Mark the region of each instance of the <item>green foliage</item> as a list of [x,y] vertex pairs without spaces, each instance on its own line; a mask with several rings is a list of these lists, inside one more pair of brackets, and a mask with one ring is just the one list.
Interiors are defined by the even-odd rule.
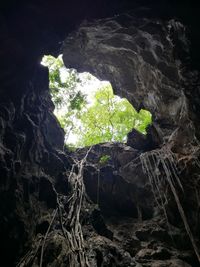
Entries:
[[55,57],[49,55],[43,57],[42,64],[49,67],[49,83],[50,91],[52,98],[53,101],[56,106],[56,108],[61,108],[61,106],[65,105],[69,105],[72,109],[76,109],[76,108],[80,109],[82,104],[84,103],[85,99],[84,95],[79,91],[77,91],[77,85],[82,83],[81,82],[79,78],[77,71],[73,69],[69,69],[67,70],[64,66],[61,56],[57,57],[59,58],[53,58]]
[[110,155],[105,155],[101,156],[101,158],[99,159],[99,163],[103,165],[107,163],[110,159],[111,158]]
[[93,105],[88,108],[82,112],[80,118],[82,126],[82,135],[78,142],[78,146],[89,146],[95,144],[106,142],[111,142],[115,141],[120,142],[125,142],[127,134],[134,128],[144,134],[146,133],[146,129],[147,125],[151,123],[151,115],[148,111],[142,110],[138,113],[126,99],[122,99],[114,95],[111,85],[99,89],[95,95]]
[[152,116],[150,112],[146,110],[142,109],[141,109],[137,115],[137,123],[134,128],[143,134],[146,134],[147,133],[146,130],[149,124],[150,125],[152,122]]
[[55,58],[49,55],[43,57],[42,64],[49,67],[49,84],[51,96],[53,101],[55,105],[55,110],[54,112],[58,119],[62,128],[65,130],[66,134],[65,138],[66,142],[69,135],[73,128],[75,129],[76,120],[79,116],[80,111],[86,104],[86,100],[85,96],[81,91],[77,89],[77,85],[81,85],[81,81],[76,70],[72,69],[66,69],[62,60],[61,56]]
[[[142,109],[138,113],[132,106],[127,99],[121,98],[113,94],[112,88],[110,84],[102,87],[93,94],[93,101],[89,104],[86,100],[86,95],[80,91],[80,86],[85,85],[88,81],[92,80],[92,76],[88,74],[85,81],[81,80],[76,70],[72,69],[66,69],[60,56],[56,59],[51,56],[45,56],[43,60],[42,64],[49,67],[50,87],[50,91],[55,107],[55,114],[66,133],[65,140],[66,144],[70,147],[83,147],[105,142],[125,142],[127,134],[134,128],[140,132],[146,135],[146,129],[149,124],[151,124],[152,118],[150,112]],[[67,139],[70,135],[76,136],[72,145]],[[106,160],[103,155],[102,162]]]
[[76,95],[71,97],[70,98],[70,109],[73,110],[79,110],[79,112],[82,108],[85,102],[85,97],[79,90]]

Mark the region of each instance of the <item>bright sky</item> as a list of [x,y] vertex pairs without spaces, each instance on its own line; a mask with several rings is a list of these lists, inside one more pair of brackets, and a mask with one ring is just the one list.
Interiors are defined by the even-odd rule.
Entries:
[[[101,81],[94,76],[87,72],[82,72],[84,73],[79,73],[79,77],[82,83],[77,86],[77,90],[79,90],[86,96],[86,100],[88,104],[88,105],[92,105],[94,100],[94,98],[93,97],[96,91],[104,86],[109,85],[111,84],[107,81]],[[68,136],[67,141],[69,143],[75,144],[78,139],[78,136],[76,135],[71,131]],[[61,74],[61,79],[65,80],[68,74],[68,69],[62,69]],[[64,108],[59,110],[56,112],[55,110],[55,114],[58,115],[58,112],[60,116],[61,115],[65,113],[65,109]],[[79,121],[76,122],[79,123]]]
[[[78,73],[78,76],[81,81],[81,83],[77,84],[76,90],[82,92],[86,97],[86,101],[88,105],[92,105],[94,100],[94,95],[97,90],[107,85],[110,85],[110,82],[106,81],[101,81],[91,74],[87,72],[82,72],[84,73]],[[69,71],[66,67],[62,67],[59,69],[60,73],[60,77],[62,82],[65,82],[67,78],[69,75]],[[55,108],[54,113],[58,118],[66,113],[66,107],[62,105],[62,108]],[[70,143],[75,144],[77,139],[79,137],[71,132],[67,138],[67,142]],[[46,56],[44,56],[41,62],[42,65],[47,66],[49,67]],[[62,60],[62,54],[58,56],[58,59]],[[65,97],[64,92],[62,96],[64,100]],[[79,121],[77,121],[78,125]],[[60,93],[62,94],[61,90]]]
[[[58,69],[60,77],[62,83],[64,83],[70,78],[74,76],[72,74],[74,70],[75,76],[79,78],[79,82],[75,83],[76,87],[75,86],[74,92],[78,93],[80,90],[86,98],[86,107],[93,105],[95,99],[94,97],[96,92],[106,86],[110,86],[112,89],[110,82],[106,81],[101,81],[91,74],[87,72],[77,73],[76,70],[66,68],[62,60],[62,55],[59,55],[57,59],[51,56],[44,56],[42,60],[41,64],[48,67],[50,72],[54,73]],[[69,112],[70,94],[66,92],[66,88],[59,85],[59,83],[56,84],[56,79],[53,85],[56,85],[59,90],[56,96],[58,96],[62,99],[61,104],[55,104],[55,108],[54,113],[58,119],[58,120],[63,121],[63,118],[70,118],[71,121],[75,122],[77,129],[80,127],[81,129],[81,123],[79,119],[73,115],[70,117],[65,115]],[[65,129],[66,133],[65,140],[66,143],[76,145],[79,136],[72,131],[71,132],[70,123],[68,123]],[[115,102],[122,101],[120,97],[115,95]],[[52,94],[52,100],[55,100],[53,96]]]
[[[79,90],[84,94],[85,94],[87,98],[87,102],[91,104],[93,101],[93,97],[96,91],[101,88],[107,85],[110,85],[110,82],[106,81],[101,81],[91,74],[87,72],[82,72],[84,73],[78,73],[78,75],[82,83],[77,85],[77,90]],[[63,68],[60,70],[61,76],[61,80],[64,82],[69,74],[68,73],[69,69]]]

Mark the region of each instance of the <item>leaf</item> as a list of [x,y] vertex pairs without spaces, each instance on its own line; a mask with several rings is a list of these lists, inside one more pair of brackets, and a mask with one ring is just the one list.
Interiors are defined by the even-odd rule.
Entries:
[[[78,89],[78,85],[84,84],[85,82],[81,80],[76,70],[72,69],[65,69],[61,56],[55,58],[51,56],[45,56],[43,60],[44,65],[49,67],[50,92],[56,108],[54,113],[58,114],[58,120],[66,133],[66,143],[69,136],[72,135],[76,136],[76,141],[74,142],[74,146],[79,147],[89,146],[100,143],[107,142],[126,142],[127,134],[134,128],[143,134],[146,134],[146,128],[152,121],[151,113],[143,109],[141,109],[138,114],[131,104],[124,98],[120,98],[114,94],[111,85],[102,86],[94,95],[92,105],[87,105],[86,100],[86,96]],[[92,76],[88,74],[86,79],[90,80]],[[59,115],[59,111],[62,111],[62,115]]]

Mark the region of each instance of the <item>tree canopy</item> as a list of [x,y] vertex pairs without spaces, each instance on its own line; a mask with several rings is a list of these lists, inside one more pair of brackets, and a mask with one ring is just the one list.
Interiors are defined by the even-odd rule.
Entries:
[[127,99],[114,95],[112,87],[109,83],[98,84],[98,90],[93,91],[88,101],[88,95],[81,89],[86,87],[97,79],[88,74],[83,78],[75,69],[65,69],[61,56],[55,58],[51,56],[45,56],[43,59],[42,64],[49,67],[50,92],[55,106],[55,114],[66,133],[65,142],[68,146],[77,147],[83,147],[105,142],[126,142],[127,134],[134,128],[143,134],[146,134],[146,129],[149,124],[151,124],[152,118],[151,113],[143,109],[138,112],[132,106]]

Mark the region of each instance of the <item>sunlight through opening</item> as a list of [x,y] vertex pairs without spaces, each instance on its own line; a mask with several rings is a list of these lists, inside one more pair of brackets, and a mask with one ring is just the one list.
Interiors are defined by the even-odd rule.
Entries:
[[127,140],[127,134],[134,128],[143,134],[146,134],[146,129],[149,124],[151,124],[152,118],[151,113],[143,109],[137,112],[127,99],[114,95],[110,82],[106,81],[101,81],[88,72],[79,73],[74,69],[67,69],[64,65],[61,54],[56,58],[50,55],[45,55],[42,60],[41,64],[49,68],[49,84],[51,96],[55,106],[54,113],[65,132],[65,143],[68,147],[75,148],[83,147],[106,142],[121,142],[125,143]]

